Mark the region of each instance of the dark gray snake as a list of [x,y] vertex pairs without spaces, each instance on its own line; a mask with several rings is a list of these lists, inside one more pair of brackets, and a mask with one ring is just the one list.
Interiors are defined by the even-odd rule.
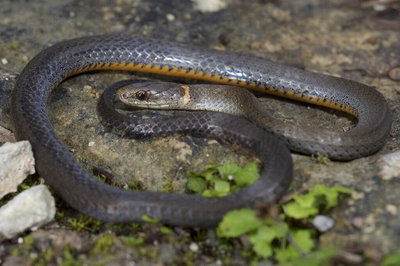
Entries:
[[[196,111],[201,110],[206,111],[223,112],[244,117],[258,125],[258,126],[280,138],[287,144],[292,151],[308,154],[318,152],[326,154],[332,159],[341,160],[351,159],[354,154],[344,153],[339,153],[334,148],[344,149],[345,145],[354,145],[350,141],[357,136],[362,139],[368,137],[361,133],[368,132],[372,126],[372,121],[368,121],[363,112],[358,110],[360,122],[352,129],[348,132],[335,132],[314,127],[297,126],[293,123],[287,122],[272,118],[266,111],[260,102],[253,94],[246,90],[236,87],[211,84],[203,84],[183,85],[175,83],[155,81],[156,82],[142,82],[132,81],[132,84],[127,84],[117,90],[116,97],[120,102],[124,103],[126,107],[142,108],[164,110],[189,110]],[[354,148],[362,150],[359,146]]]
[[[35,154],[37,170],[54,189],[73,207],[82,212],[106,221],[123,222],[142,220],[142,215],[146,214],[163,222],[174,225],[207,227],[215,225],[226,211],[236,208],[253,206],[256,202],[271,203],[283,193],[291,180],[292,170],[290,154],[283,144],[260,129],[245,131],[247,120],[219,113],[199,112],[195,114],[177,115],[170,119],[136,119],[137,124],[125,124],[128,134],[156,135],[162,132],[176,131],[215,138],[239,144],[253,151],[263,161],[261,177],[256,183],[226,197],[220,198],[203,198],[195,195],[148,192],[125,191],[102,183],[83,170],[57,136],[53,129],[46,113],[46,103],[50,92],[64,80],[73,75],[95,70],[126,70],[156,73],[205,80],[213,82],[243,86],[308,102],[312,102],[349,112],[374,122],[364,135],[363,141],[350,135],[350,141],[341,146],[341,140],[334,143],[334,154],[344,154],[343,158],[353,158],[371,153],[383,146],[391,127],[391,116],[386,102],[382,96],[372,88],[355,82],[304,71],[262,59],[229,52],[220,52],[206,49],[190,47],[182,44],[122,35],[121,34],[85,37],[61,42],[46,49],[31,60],[18,78],[12,98],[12,113],[16,137],[20,140],[30,140]],[[265,149],[275,153],[265,153]]]

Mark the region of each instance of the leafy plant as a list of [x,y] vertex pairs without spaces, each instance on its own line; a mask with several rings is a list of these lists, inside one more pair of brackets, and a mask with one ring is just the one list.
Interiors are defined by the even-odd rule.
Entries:
[[384,257],[386,258],[382,261],[381,266],[395,266],[400,265],[400,251],[399,251],[395,253],[386,257]]
[[282,206],[283,209],[286,215],[289,217],[297,219],[307,218],[313,215],[323,212],[327,211],[337,205],[339,197],[339,193],[350,194],[354,191],[350,189],[340,186],[336,186],[331,188],[324,185],[316,185],[310,189],[308,193],[303,195],[294,195],[292,201]]
[[[309,226],[300,227],[294,224],[304,224],[317,214],[328,211],[338,204],[340,194],[351,194],[353,190],[341,186],[329,187],[322,185],[316,185],[303,195],[294,195],[292,199],[281,206],[283,212],[275,219],[258,217],[255,211],[250,209],[234,210],[226,214],[217,229],[218,236],[222,238],[230,238],[245,237],[252,245],[252,250],[261,258],[272,258],[283,265],[320,265],[336,254],[335,249],[324,249],[313,252],[316,246],[317,232]],[[220,165],[222,166],[212,165],[208,167],[201,173],[189,173],[188,189],[204,196],[224,196],[254,182],[259,177],[255,163],[250,163],[242,168],[234,164]],[[301,223],[295,222],[301,219]]]
[[188,183],[187,188],[191,191],[206,197],[220,196],[226,196],[226,195],[252,183],[259,178],[257,166],[255,162],[251,162],[242,168],[235,164],[215,165],[210,165],[202,173],[195,173],[193,172],[189,173]]

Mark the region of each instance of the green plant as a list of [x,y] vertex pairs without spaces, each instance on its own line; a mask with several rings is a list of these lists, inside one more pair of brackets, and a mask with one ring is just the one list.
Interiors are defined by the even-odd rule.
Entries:
[[382,266],[396,266],[400,265],[400,251],[399,251],[395,253],[385,257],[382,262],[381,265]]
[[97,240],[97,241],[95,245],[92,250],[92,253],[96,255],[105,255],[110,252],[109,251],[110,248],[114,242],[114,236],[112,235],[107,234],[102,236]]
[[[318,234],[310,225],[311,218],[317,214],[326,212],[338,205],[340,194],[351,194],[353,190],[341,186],[329,187],[322,185],[316,185],[303,195],[294,195],[292,199],[281,206],[282,211],[275,219],[258,217],[254,210],[248,209],[234,210],[226,214],[217,229],[217,233],[220,238],[229,238],[246,237],[251,244],[253,252],[260,258],[271,258],[283,265],[320,265],[336,254],[334,249],[315,250]],[[254,182],[258,177],[256,163],[250,163],[242,168],[234,164],[218,166],[213,164],[200,173],[189,173],[188,189],[204,196],[224,196]]]
[[205,170],[200,173],[189,172],[187,188],[191,191],[206,197],[217,196],[225,196],[228,194],[246,186],[252,183],[259,178],[257,166],[255,162],[251,162],[242,168],[235,164],[213,165],[208,166]]
[[68,219],[68,227],[73,230],[82,231],[95,232],[99,231],[101,226],[103,222],[94,218],[81,214],[79,214],[76,218],[72,218]]
[[140,245],[144,243],[144,238],[142,237],[134,237],[128,236],[130,237],[122,236],[121,235],[120,239],[125,246],[127,246],[132,247]]

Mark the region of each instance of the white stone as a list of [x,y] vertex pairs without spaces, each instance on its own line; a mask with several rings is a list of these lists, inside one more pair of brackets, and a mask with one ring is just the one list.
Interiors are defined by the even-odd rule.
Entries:
[[320,232],[325,232],[329,230],[333,227],[335,223],[333,219],[327,216],[323,215],[318,215],[316,216],[315,216],[312,222],[312,223],[316,229]]
[[171,22],[175,20],[175,16],[173,14],[169,13],[167,14],[166,15],[166,19]]
[[0,208],[0,236],[7,238],[11,238],[28,229],[35,230],[41,226],[53,220],[56,212],[55,205],[55,201],[47,187],[44,185],[39,185],[30,188],[20,193],[5,205]]
[[226,8],[227,4],[228,4],[228,0],[192,0],[192,1],[194,4],[194,9],[204,13],[207,12],[216,12]]
[[189,249],[193,252],[198,252],[199,248],[199,247],[196,243],[192,242],[189,247]]
[[9,193],[16,191],[19,184],[29,175],[35,173],[34,163],[34,159],[30,143],[27,141],[21,141],[14,143],[6,143],[0,146],[0,198]]

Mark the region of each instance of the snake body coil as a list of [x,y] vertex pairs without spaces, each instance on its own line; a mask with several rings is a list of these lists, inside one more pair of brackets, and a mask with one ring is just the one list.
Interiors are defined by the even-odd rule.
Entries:
[[256,97],[248,91],[237,87],[208,84],[181,85],[176,83],[166,82],[142,82],[132,81],[131,84],[127,84],[117,90],[116,98],[129,107],[168,110],[182,110],[223,112],[244,117],[286,142],[292,151],[309,154],[318,152],[326,154],[333,159],[342,160],[351,159],[358,155],[365,155],[374,151],[374,147],[380,145],[376,143],[371,144],[364,133],[375,127],[375,121],[366,117],[367,103],[362,102],[359,106],[353,108],[358,113],[358,124],[347,132],[335,132],[314,127],[297,126],[295,124],[271,118]]
[[[82,169],[54,132],[46,112],[46,103],[50,92],[65,79],[75,74],[96,70],[126,70],[156,73],[205,80],[213,82],[243,86],[270,93],[315,103],[357,114],[363,112],[365,117],[375,123],[364,135],[362,140],[355,138],[341,146],[341,139],[333,141],[338,154],[344,154],[344,158],[352,158],[374,152],[383,145],[391,126],[391,116],[386,102],[382,96],[372,88],[355,82],[299,70],[265,60],[239,54],[190,47],[180,44],[120,35],[105,35],[86,37],[61,42],[44,50],[31,60],[18,78],[12,98],[12,112],[16,138],[30,140],[35,154],[37,170],[54,189],[73,207],[85,213],[107,221],[126,221],[141,220],[143,213],[170,224],[186,226],[211,226],[216,224],[227,210],[253,205],[255,201],[270,202],[284,192],[291,178],[291,162],[284,146],[271,137],[259,142],[264,135],[261,129],[250,133],[240,130],[236,132],[221,128],[218,123],[224,123],[228,129],[237,123],[237,117],[226,118],[221,114],[203,113],[199,116],[185,117],[177,117],[168,124],[158,120],[149,122],[137,120],[144,123],[131,127],[141,133],[150,128],[150,134],[155,134],[174,129],[174,123],[180,123],[182,131],[194,131],[201,135],[205,135],[241,144],[254,151],[262,160],[272,166],[263,169],[262,178],[252,185],[225,198],[212,199],[191,195],[180,195],[167,193],[124,191],[101,183]],[[262,154],[267,147],[274,152],[277,157]],[[192,128],[182,126],[189,121]],[[240,124],[245,125],[245,120],[240,120]],[[203,123],[210,123],[210,127]]]

